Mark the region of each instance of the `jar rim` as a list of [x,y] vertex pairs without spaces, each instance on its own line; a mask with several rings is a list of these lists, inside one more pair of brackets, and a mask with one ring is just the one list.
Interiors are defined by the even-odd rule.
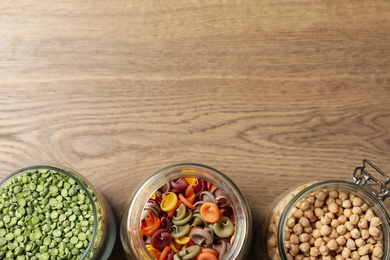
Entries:
[[[280,241],[284,241],[284,237],[285,233],[284,231],[286,226],[287,220],[293,207],[298,203],[307,195],[311,192],[316,189],[326,188],[330,188],[329,185],[337,185],[333,188],[351,188],[356,189],[360,191],[377,205],[379,209],[384,216],[386,223],[385,223],[387,227],[386,231],[388,240],[390,237],[390,212],[381,200],[370,190],[367,187],[343,180],[327,180],[325,181],[320,181],[310,185],[299,192],[290,200],[284,209],[280,218],[279,222],[278,231],[278,235],[277,239]],[[284,243],[278,243],[278,248],[280,255],[284,259],[288,259],[285,249]]]
[[[242,237],[236,236],[239,232],[235,233],[235,241],[240,238],[244,240],[243,241],[238,248],[240,249],[235,259],[239,259],[240,255],[248,250],[251,239],[252,220],[250,210],[247,202],[245,198],[234,182],[227,176],[223,173],[209,166],[197,163],[180,163],[165,167],[153,173],[145,180],[138,187],[133,194],[122,220],[122,227],[127,227],[131,226],[131,219],[141,219],[141,212],[135,209],[138,203],[145,205],[150,196],[168,180],[177,178],[184,177],[182,172],[183,168],[190,170],[196,170],[196,172],[188,172],[187,177],[195,176],[211,182],[219,188],[226,192],[226,188],[232,190],[234,194],[226,194],[230,197],[238,198],[242,206],[240,206],[242,214],[245,214],[245,226],[238,226],[238,230],[243,230],[246,235]],[[137,229],[141,227],[137,223],[133,223],[134,227],[130,229],[134,231],[131,235],[129,232],[124,232],[127,234],[121,234],[121,241],[126,252],[134,254],[134,250],[139,254],[138,247],[134,246],[133,238],[138,239],[140,237],[136,237]],[[229,187],[224,186],[214,178],[220,179],[223,183],[227,183]],[[227,252],[233,252],[232,247]],[[139,257],[139,255],[132,255],[135,257]],[[235,216],[239,212],[234,212]],[[140,195],[143,199],[139,199]],[[149,253],[146,254],[150,257]]]
[[16,177],[30,171],[43,169],[52,170],[58,172],[67,176],[71,178],[83,189],[87,196],[91,204],[93,213],[94,221],[93,231],[91,240],[86,250],[79,260],[87,259],[89,253],[92,251],[94,242],[96,238],[98,221],[97,213],[97,209],[95,203],[93,203],[93,198],[85,184],[87,184],[92,190],[93,188],[86,180],[81,174],[74,170],[61,166],[47,165],[39,164],[37,165],[33,165],[24,167],[17,170],[11,173],[1,180],[0,181],[0,189],[1,189]]

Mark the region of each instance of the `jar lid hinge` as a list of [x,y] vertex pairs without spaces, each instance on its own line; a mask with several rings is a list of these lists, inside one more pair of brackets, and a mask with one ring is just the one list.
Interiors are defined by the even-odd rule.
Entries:
[[[372,190],[375,195],[381,200],[384,201],[390,194],[390,190],[387,186],[390,182],[390,178],[382,171],[372,163],[364,158],[363,162],[363,166],[358,167],[354,169],[353,176],[354,182],[359,185],[365,186]],[[366,168],[366,164],[367,164],[372,167],[375,171],[382,175],[385,179],[384,183],[380,181],[368,172]],[[380,191],[376,190],[373,186],[377,186],[378,184],[380,188]]]

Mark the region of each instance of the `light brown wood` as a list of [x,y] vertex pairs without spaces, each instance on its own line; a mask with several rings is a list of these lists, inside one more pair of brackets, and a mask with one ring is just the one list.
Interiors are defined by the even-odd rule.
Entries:
[[[124,207],[134,190],[147,176],[163,167],[180,162],[197,162],[217,168],[233,179],[249,201],[256,226],[262,213],[279,194],[296,184],[319,179],[338,179],[351,180],[352,171],[365,157],[390,174],[390,1],[257,1],[253,0],[163,1],[100,1],[96,0],[28,1],[5,1],[0,4],[0,178],[23,166],[41,163],[61,164],[81,172],[103,193],[112,206],[119,224]],[[118,239],[111,259],[125,259]]]

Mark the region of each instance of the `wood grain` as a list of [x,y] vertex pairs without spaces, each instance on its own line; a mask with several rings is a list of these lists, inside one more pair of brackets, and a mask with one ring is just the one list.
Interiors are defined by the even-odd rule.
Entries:
[[[366,157],[390,174],[390,134],[390,1],[258,1],[225,0],[194,1],[132,1],[70,0],[25,2],[5,0],[0,5],[0,178],[26,165],[45,163],[65,165],[82,173],[103,193],[112,206],[119,224],[126,203],[134,190],[147,176],[168,165],[183,162],[197,162],[217,168],[233,179],[244,194],[251,207],[256,227],[262,213],[279,194],[296,184],[317,179],[339,179],[350,180],[353,169]],[[125,259],[118,239],[111,259]]]

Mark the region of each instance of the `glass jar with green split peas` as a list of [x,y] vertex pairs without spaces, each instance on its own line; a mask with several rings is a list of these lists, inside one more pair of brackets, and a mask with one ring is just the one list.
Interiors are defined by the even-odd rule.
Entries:
[[102,196],[81,174],[63,167],[58,167],[43,165],[37,165],[20,169],[9,175],[0,182],[0,259],[32,260],[63,259],[91,260],[95,259],[104,260],[108,259],[113,247],[115,239],[115,220],[110,207]]
[[163,169],[153,174],[144,181],[133,194],[126,207],[123,215],[120,232],[121,241],[128,259],[141,259],[145,260],[160,259],[168,260],[193,259],[223,259],[227,260],[238,259],[247,259],[252,237],[252,220],[249,207],[244,197],[235,184],[224,174],[208,166],[197,164],[177,164]]
[[[389,177],[368,161],[364,159],[362,167],[357,167],[352,175],[355,183],[339,180],[315,181],[294,187],[279,196],[263,216],[262,225],[257,237],[258,259],[287,260],[310,259],[333,260],[351,259],[366,260],[381,260],[390,259],[389,238],[390,240],[390,213],[387,207],[382,202],[390,193],[387,185],[390,181]],[[374,173],[382,178],[375,177]]]

